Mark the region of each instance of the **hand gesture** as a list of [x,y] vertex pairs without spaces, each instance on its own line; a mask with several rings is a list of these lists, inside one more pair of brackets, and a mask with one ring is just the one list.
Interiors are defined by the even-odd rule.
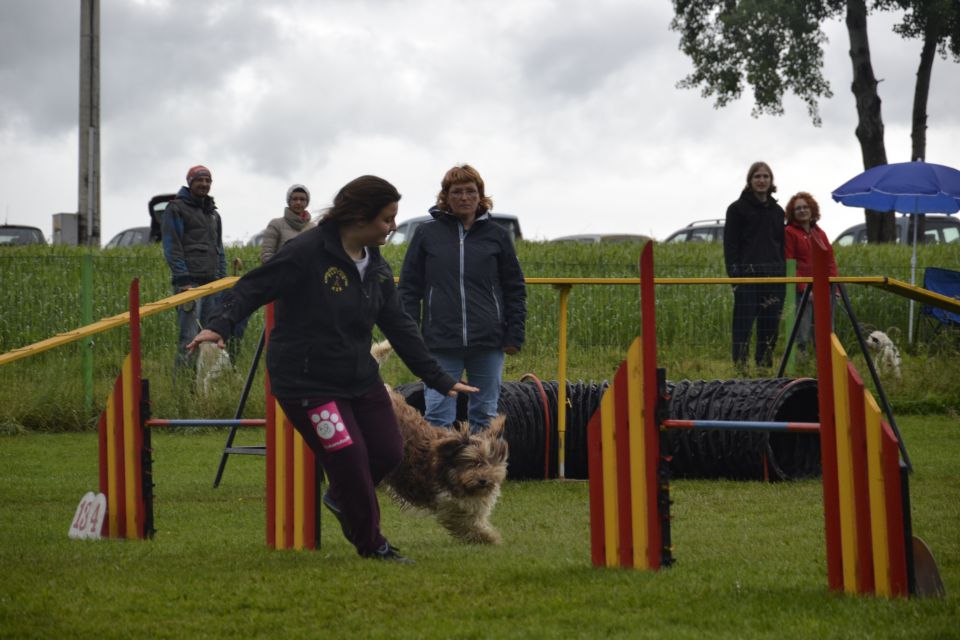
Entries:
[[186,347],[187,350],[191,352],[201,343],[206,342],[215,342],[220,349],[226,348],[224,340],[220,334],[208,329],[202,329]]
[[461,382],[457,382],[453,387],[447,394],[450,397],[457,397],[458,392],[467,393],[475,393],[479,391],[478,387],[471,386]]

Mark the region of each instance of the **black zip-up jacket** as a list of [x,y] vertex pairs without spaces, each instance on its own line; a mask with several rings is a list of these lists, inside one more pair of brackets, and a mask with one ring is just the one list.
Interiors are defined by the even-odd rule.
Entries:
[[784,239],[785,218],[783,209],[770,195],[765,202],[761,203],[752,191],[747,190],[727,208],[724,232],[724,257],[728,277],[773,276],[785,276]]
[[524,277],[508,232],[490,218],[486,212],[477,217],[467,232],[456,217],[434,206],[430,211],[434,219],[419,226],[407,251],[401,272],[399,289],[403,307],[410,316],[419,321],[426,344],[431,349],[442,349],[522,347],[525,338],[526,294]]
[[428,353],[415,324],[402,310],[391,270],[377,248],[367,248],[370,259],[362,282],[354,262],[343,251],[337,223],[328,221],[304,232],[289,242],[268,262],[247,273],[223,297],[221,311],[207,326],[222,336],[230,336],[235,324],[266,303],[275,300],[278,321],[270,335],[266,360],[274,396],[287,399],[313,398],[323,396],[356,397],[382,383],[377,363],[371,355],[372,329],[375,324],[380,328],[404,363],[429,386],[445,394],[456,384]]

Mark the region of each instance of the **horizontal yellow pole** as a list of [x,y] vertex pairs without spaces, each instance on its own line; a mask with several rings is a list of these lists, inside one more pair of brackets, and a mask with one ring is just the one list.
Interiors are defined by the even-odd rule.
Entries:
[[[102,319],[94,323],[78,329],[61,333],[45,340],[0,354],[0,366],[24,358],[100,333],[125,325],[129,322],[129,311],[118,315]],[[200,286],[143,306],[139,309],[141,318],[167,310],[189,301],[204,297],[231,287],[240,278],[231,276]]]
[[[127,324],[129,320],[129,313],[125,312],[74,330],[65,332],[45,340],[0,354],[0,366],[24,358]],[[841,277],[830,277],[830,283],[859,284],[871,286],[945,310],[960,313],[960,300],[953,299],[895,279],[884,277]],[[143,306],[140,310],[140,317],[146,317],[173,308],[188,301],[207,296],[231,287],[240,278],[231,276],[183,292]],[[812,283],[811,277],[729,278],[722,277],[702,278],[654,278],[655,285],[745,284],[776,283]],[[528,277],[525,283],[563,286],[578,285],[640,285],[640,278],[554,278]]]
[[[676,278],[662,277],[654,279],[655,284],[664,285],[703,284],[748,284],[771,283],[812,283],[812,277],[740,277],[736,278],[724,277],[704,277]],[[599,278],[579,277],[561,278],[527,277],[526,284],[540,284],[563,285],[592,284],[639,285],[641,279],[632,277],[616,278]],[[884,285],[890,282],[898,282],[884,277],[830,277],[830,283],[847,283]]]

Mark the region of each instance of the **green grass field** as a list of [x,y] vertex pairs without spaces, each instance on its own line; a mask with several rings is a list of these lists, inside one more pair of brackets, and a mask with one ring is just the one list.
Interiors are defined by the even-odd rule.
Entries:
[[0,436],[0,571],[0,638],[100,637],[203,638],[237,637],[455,638],[960,638],[960,481],[955,470],[960,456],[960,421],[954,416],[910,416],[900,422],[917,471],[910,477],[914,531],[927,541],[938,561],[948,594],[945,599],[888,600],[831,593],[827,588],[822,529],[821,487],[818,481],[767,484],[750,482],[674,481],[672,485],[675,566],[657,573],[590,566],[587,489],[584,481],[508,482],[493,519],[506,541],[500,547],[471,547],[454,542],[431,518],[400,511],[383,497],[383,528],[393,543],[418,562],[410,567],[358,559],[329,516],[324,518],[322,548],[312,552],[272,551],[265,548],[263,458],[232,458],[220,489],[210,487],[225,436],[222,431],[154,434],[156,538],[150,541],[69,541],[66,532],[80,496],[97,485],[96,438],[92,433]]
[[[0,431],[80,431],[92,429],[128,346],[126,330],[96,335],[92,343],[76,343],[0,367]],[[80,307],[80,266],[86,250],[67,247],[24,247],[5,250],[0,256],[0,277],[6,296],[0,310],[0,354],[82,326]],[[878,290],[852,285],[848,288],[858,321],[865,330],[884,329],[899,343],[904,360],[902,380],[885,380],[886,391],[896,412],[925,413],[960,411],[960,385],[952,363],[960,356],[960,330],[944,331],[934,340],[929,322],[917,322],[917,344],[906,344],[909,301]],[[729,355],[732,300],[728,285],[687,285],[657,287],[658,359],[670,379],[722,379],[735,376]],[[568,380],[602,381],[612,375],[639,329],[639,288],[625,285],[581,285],[571,290],[568,323]],[[150,379],[156,417],[231,417],[263,325],[262,312],[253,314],[237,362],[237,373],[223,382],[225,393],[205,399],[173,387],[171,373],[177,342],[175,314],[171,310],[143,320],[144,376]],[[158,246],[92,253],[94,320],[125,312],[130,279],[140,277],[142,302],[156,301],[170,295],[169,273]],[[640,244],[584,244],[519,242],[517,252],[527,277],[636,277]],[[549,284],[528,287],[527,342],[519,355],[507,359],[505,378],[515,380],[529,371],[546,380],[558,379],[559,295]],[[655,246],[655,274],[659,277],[715,277],[723,275],[721,246],[710,243]],[[897,246],[858,246],[837,249],[841,275],[886,276],[909,281],[910,248]],[[922,246],[918,253],[918,275],[925,266],[955,266],[960,263],[960,245]],[[835,330],[861,371],[866,372],[848,319],[840,317]],[[227,257],[249,267],[257,263],[256,248],[230,247]],[[398,362],[388,363],[384,377],[394,385],[411,380],[411,374]],[[86,397],[83,380],[83,353],[93,354],[93,397]],[[398,272],[406,245],[389,245],[383,253]],[[263,416],[262,394],[252,394],[246,416]],[[786,337],[780,336],[778,356]],[[262,375],[254,388],[262,389]]]
[[[127,346],[124,331],[101,334],[92,345],[70,345],[0,368],[0,638],[99,637],[292,637],[425,638],[681,637],[777,638],[868,637],[960,638],[960,475],[960,384],[955,376],[960,331],[932,341],[925,327],[916,346],[904,347],[906,302],[864,287],[850,289],[860,324],[896,335],[904,353],[904,379],[884,381],[916,470],[911,479],[914,532],[927,541],[940,565],[948,596],[942,600],[890,601],[827,591],[819,481],[772,484],[689,480],[672,483],[675,567],[656,573],[590,567],[587,486],[583,481],[508,482],[493,518],[506,543],[496,548],[466,547],[451,540],[431,519],[398,511],[388,500],[383,503],[384,531],[417,565],[389,566],[358,558],[326,517],[322,549],[315,552],[275,552],[265,547],[263,458],[232,456],[221,488],[210,488],[227,432],[154,433],[157,539],[146,541],[69,541],[66,533],[80,496],[97,486],[95,421]],[[79,326],[79,250],[48,248],[0,255],[0,274],[7,297],[0,311],[0,353]],[[730,295],[727,287],[699,285],[657,289],[659,361],[670,380],[732,377],[729,350]],[[608,380],[638,329],[636,288],[576,286],[570,300],[568,380]],[[176,338],[172,312],[144,321],[144,375],[150,378],[154,417],[231,417],[263,319],[254,315],[236,372],[222,381],[223,392],[203,399],[169,380]],[[95,254],[95,319],[124,311],[129,278],[140,277],[145,302],[169,295],[166,269],[157,247]],[[518,251],[527,276],[635,276],[638,246],[519,244]],[[532,371],[544,379],[557,379],[557,293],[549,286],[530,287],[528,341],[521,355],[507,360],[507,380]],[[909,255],[906,247],[856,247],[837,252],[841,274],[909,278]],[[713,245],[657,246],[656,276],[722,276],[720,248]],[[922,247],[919,265],[957,265],[957,247]],[[94,352],[95,401],[86,407],[80,367],[84,350]],[[410,373],[394,358],[384,369],[384,378],[395,384],[409,380]],[[865,372],[862,357],[851,348],[851,328],[840,323],[837,331],[859,369]],[[245,416],[263,416],[261,373]],[[229,256],[253,265],[256,251],[231,248]],[[263,432],[253,429],[237,444],[260,444]],[[389,247],[387,257],[398,268],[403,247]]]

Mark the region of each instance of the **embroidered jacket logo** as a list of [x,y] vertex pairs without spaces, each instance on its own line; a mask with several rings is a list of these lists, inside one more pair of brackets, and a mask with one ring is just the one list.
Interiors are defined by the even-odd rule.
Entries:
[[332,266],[325,271],[323,279],[325,285],[329,287],[329,289],[336,293],[340,293],[347,287],[348,283],[347,275],[338,267]]

